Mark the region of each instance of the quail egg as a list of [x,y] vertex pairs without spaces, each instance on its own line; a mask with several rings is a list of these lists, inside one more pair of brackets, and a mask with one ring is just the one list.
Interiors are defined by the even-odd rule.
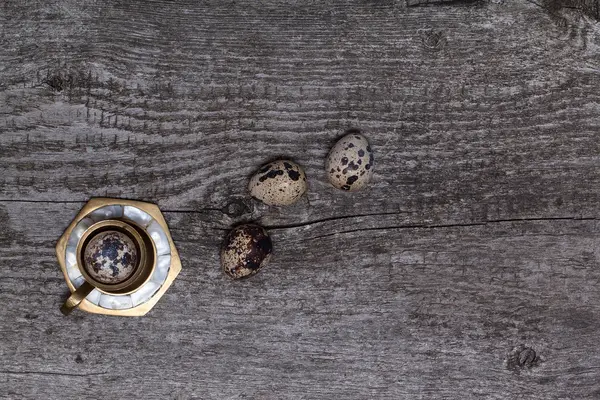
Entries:
[[290,205],[298,201],[307,190],[306,176],[302,168],[297,164],[288,160],[277,160],[262,166],[251,178],[248,188],[251,195],[252,196],[268,205],[273,205],[277,206]]
[[374,158],[372,150],[366,138],[362,135],[358,133],[351,133],[341,138],[330,151],[326,161],[326,170],[329,180],[334,187],[347,191],[354,191],[363,188],[371,179],[373,174]]
[[269,261],[272,251],[272,242],[267,232],[260,226],[253,224],[245,224],[234,228],[228,235],[225,240],[220,251],[221,265],[225,273],[232,278],[237,279],[247,277],[255,274]]

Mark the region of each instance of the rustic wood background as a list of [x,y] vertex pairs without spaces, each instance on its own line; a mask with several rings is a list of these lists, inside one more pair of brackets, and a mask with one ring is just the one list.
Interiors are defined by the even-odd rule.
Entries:
[[[600,399],[600,14],[596,0],[548,1],[503,0],[473,1],[415,0],[295,1],[186,1],[2,0],[0,8],[0,399]],[[76,312],[67,319],[58,311],[68,292],[54,255],[55,242],[86,200],[97,195],[154,201],[164,210],[185,269],[151,313],[144,318],[114,318]],[[272,263],[253,279],[231,282],[218,269],[218,247],[229,227],[241,221],[257,221],[270,229],[276,250]],[[327,184],[323,163],[328,149],[345,130],[356,128],[369,137],[376,153],[376,174],[368,191],[344,194]],[[306,200],[289,208],[266,207],[248,198],[245,183],[257,165],[281,155],[305,165],[311,188]]]

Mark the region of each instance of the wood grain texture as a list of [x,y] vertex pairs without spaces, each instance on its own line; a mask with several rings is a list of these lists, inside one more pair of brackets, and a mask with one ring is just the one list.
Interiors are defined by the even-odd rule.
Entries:
[[[600,29],[588,0],[586,8],[521,1],[335,1],[313,2],[261,1],[33,1],[24,3],[10,0],[0,3],[0,305],[0,399],[160,398],[181,399],[595,399],[600,398],[600,249],[599,69]],[[64,319],[57,310],[68,292],[52,251],[57,239],[88,197],[111,196],[156,202],[164,210],[185,269],[155,309],[145,318],[112,318],[79,313]],[[276,251],[272,263],[250,281],[231,282],[218,269],[218,248],[228,228],[242,221],[258,221],[270,230]],[[367,191],[349,194],[331,188],[322,167],[329,147],[349,128],[357,128],[370,138],[376,155],[376,177]],[[308,198],[290,208],[267,207],[247,198],[247,179],[261,163],[279,156],[291,157],[304,166],[311,183]]]

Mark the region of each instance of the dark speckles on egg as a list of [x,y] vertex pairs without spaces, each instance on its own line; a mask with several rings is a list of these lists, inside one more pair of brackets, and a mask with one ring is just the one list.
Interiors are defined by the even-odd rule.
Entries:
[[265,180],[274,178],[278,176],[278,175],[282,175],[285,173],[281,170],[271,170],[259,178],[259,182],[264,182]]
[[373,156],[370,145],[365,137],[359,134],[355,130],[342,138],[334,145],[329,153],[326,164],[326,169],[329,180],[334,187],[344,190],[351,191],[357,190],[365,186],[371,179],[373,172]]
[[251,178],[248,188],[252,196],[268,205],[272,205],[279,206],[292,204],[300,199],[307,189],[306,178],[305,173],[299,165],[289,160],[279,160],[270,163],[268,172],[261,174],[262,168]]
[[236,279],[248,277],[257,273],[263,266],[267,264],[271,256],[272,250],[272,243],[268,234],[262,227],[252,224],[246,224],[234,228],[227,236],[222,246],[220,254],[221,258],[221,266],[224,272],[232,278]]
[[89,275],[94,279],[101,283],[108,284],[114,284],[122,282],[129,278],[133,273],[137,267],[138,259],[138,253],[137,248],[132,239],[124,233],[117,231],[105,231],[93,236],[84,249],[84,266]]
[[300,173],[298,171],[290,170],[288,171],[288,175],[293,181],[297,181],[300,177]]

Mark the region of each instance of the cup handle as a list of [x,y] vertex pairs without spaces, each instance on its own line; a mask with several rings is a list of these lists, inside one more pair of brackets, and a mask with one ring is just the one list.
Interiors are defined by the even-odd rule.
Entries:
[[89,282],[85,281],[82,285],[77,288],[75,292],[73,292],[61,307],[60,309],[62,313],[66,316],[70,314],[73,310],[75,308],[81,303],[94,288]]

